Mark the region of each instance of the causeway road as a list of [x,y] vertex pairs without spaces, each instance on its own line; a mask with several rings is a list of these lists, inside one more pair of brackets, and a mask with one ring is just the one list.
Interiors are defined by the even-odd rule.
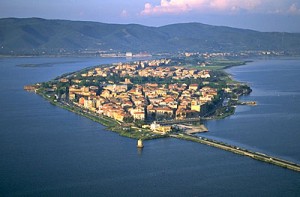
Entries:
[[289,161],[278,158],[261,153],[248,150],[235,146],[231,145],[221,142],[203,137],[196,136],[187,134],[171,134],[170,137],[196,142],[214,147],[228,151],[241,155],[249,157],[253,159],[272,164],[278,166],[295,171],[300,172],[300,165]]

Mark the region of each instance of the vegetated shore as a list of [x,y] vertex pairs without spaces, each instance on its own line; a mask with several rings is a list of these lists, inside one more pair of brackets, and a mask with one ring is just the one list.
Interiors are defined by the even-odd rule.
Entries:
[[111,131],[117,133],[121,136],[136,139],[148,140],[160,138],[168,137],[168,135],[164,135],[156,134],[152,133],[150,130],[146,129],[132,128],[128,129],[123,127],[120,122],[111,118],[104,116],[99,115],[91,112],[85,111],[80,108],[76,106],[70,106],[61,102],[54,101],[41,92],[36,91],[36,93],[41,96],[52,104],[59,107],[87,118],[102,125],[107,129],[105,130]]
[[[125,131],[123,126],[122,128],[122,123],[118,121],[108,117],[99,115],[98,114],[82,110],[82,109],[76,106],[72,106],[65,104],[61,102],[54,101],[41,92],[36,91],[36,93],[41,96],[52,104],[61,108],[77,114],[87,118],[104,126],[108,131],[112,131],[115,132],[124,137],[127,137],[135,139],[149,140],[162,138],[169,137],[169,134],[157,134],[148,129],[137,128],[131,127],[131,130],[125,129]],[[184,124],[179,126],[185,127],[184,133],[191,134],[201,133],[204,132],[208,132],[208,128],[204,125],[203,124],[197,125],[188,125]]]

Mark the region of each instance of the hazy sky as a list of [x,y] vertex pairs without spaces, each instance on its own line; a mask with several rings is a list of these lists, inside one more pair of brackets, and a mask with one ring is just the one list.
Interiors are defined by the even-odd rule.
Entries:
[[174,23],[185,22],[198,22],[215,25],[219,25],[243,28],[265,31],[275,31],[300,32],[300,0],[61,0],[57,1],[51,0],[0,0],[0,18],[11,17],[39,17],[49,19],[64,19],[90,21],[95,21],[109,23],[136,23],[145,25],[158,26]]

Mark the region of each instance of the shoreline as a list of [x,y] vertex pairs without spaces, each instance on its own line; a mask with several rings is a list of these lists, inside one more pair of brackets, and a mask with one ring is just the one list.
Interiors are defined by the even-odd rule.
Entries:
[[[91,113],[83,112],[79,107],[75,108],[66,105],[61,102],[52,101],[48,95],[41,92],[35,92],[41,96],[52,104],[92,120],[104,126],[106,130],[110,131],[117,133],[121,136],[130,138],[138,140],[151,140],[161,138],[172,137],[176,138],[200,143],[217,148],[240,155],[249,157],[253,159],[285,168],[296,171],[300,172],[300,165],[296,163],[285,160],[249,150],[248,150],[218,141],[213,140],[208,138],[196,136],[194,134],[203,132],[207,132],[208,130],[204,125],[196,126],[192,126],[188,125],[188,130],[185,132],[165,134],[166,135],[157,135],[150,131],[145,132],[138,128],[135,128],[128,136],[128,132],[124,132],[121,123],[113,119],[107,117],[96,115],[92,115]],[[211,116],[205,120],[215,120],[233,115],[235,111],[223,115],[225,116],[217,117]],[[242,104],[256,105],[257,104],[254,100],[249,103],[238,101]],[[229,77],[231,75],[226,72]],[[241,65],[233,65],[236,66],[243,66]]]
[[[50,95],[45,92],[39,91],[39,87],[35,84],[36,85],[32,85],[24,86],[24,89],[28,91],[35,89],[35,93],[41,96],[52,104],[92,120],[103,125],[106,129],[114,132],[119,133],[119,135],[135,139],[140,139],[147,140],[165,137],[169,137],[169,135],[165,133],[166,134],[158,134],[153,132],[149,129],[144,129],[133,126],[125,128],[122,127],[122,123],[116,120],[103,115],[100,115],[86,109],[82,108],[70,103],[57,101],[56,99],[50,98]],[[206,115],[200,118],[203,120],[214,120],[223,119],[234,114],[236,110],[231,110],[225,113],[219,114],[214,114],[216,110],[220,107],[219,103],[217,107],[216,105],[209,113],[210,114],[212,113],[214,115]],[[89,66],[89,67],[76,71],[69,73],[65,73],[55,78],[54,80],[58,80],[65,77],[84,71],[87,71],[94,68],[113,65],[113,64],[105,65],[107,64],[101,65]],[[230,67],[240,66],[244,65],[250,61],[245,61],[239,60],[233,65],[229,65],[225,66],[221,69],[232,82],[239,84],[240,82],[233,80],[230,75],[224,70]],[[208,129],[203,125],[198,126],[193,126],[187,129],[186,133],[191,134],[203,132],[208,132]],[[131,132],[126,132],[129,130]]]
[[249,157],[249,158],[266,163],[272,164],[276,166],[297,172],[300,172],[300,164],[286,160],[264,154],[265,153],[256,152],[239,147],[204,137],[193,135],[198,133],[209,132],[205,125],[193,126],[187,126],[189,129],[182,133],[172,133],[165,135],[157,135],[149,137],[133,136],[124,135],[121,130],[115,129],[117,127],[112,127],[112,125],[120,125],[119,121],[106,117],[94,116],[90,114],[80,112],[75,109],[63,104],[63,103],[51,101],[46,95],[35,92],[40,96],[41,96],[45,99],[51,104],[79,115],[89,119],[100,124],[105,127],[106,131],[118,133],[120,136],[138,140],[144,140],[142,141],[164,138],[168,138],[170,137],[183,140],[199,143],[230,152],[243,156]]
[[[139,129],[134,129],[132,133],[128,134],[127,131],[122,129],[120,122],[111,118],[104,116],[98,116],[94,115],[91,113],[83,112],[81,108],[74,106],[69,106],[60,102],[57,102],[53,101],[45,95],[39,92],[35,93],[40,96],[46,100],[51,104],[55,106],[59,107],[68,111],[76,114],[89,119],[100,124],[105,127],[105,130],[112,132],[118,133],[120,136],[135,139],[150,140],[162,138],[169,137],[168,135],[162,135],[156,134],[150,131],[145,131],[141,132],[137,130]],[[151,135],[146,135],[149,134]]]

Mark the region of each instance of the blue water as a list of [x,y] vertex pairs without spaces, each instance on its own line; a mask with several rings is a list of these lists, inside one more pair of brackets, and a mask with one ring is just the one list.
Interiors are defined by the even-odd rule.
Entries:
[[235,144],[246,147],[296,162],[300,163],[300,84],[300,59],[293,60],[281,59],[257,60],[245,66],[235,67],[228,70],[236,80],[246,82],[252,87],[253,91],[250,95],[242,98],[244,100],[251,100],[259,102],[257,106],[238,106],[235,115],[220,121],[209,121],[207,125],[211,131],[204,135],[216,138]]
[[[136,150],[136,141],[105,130],[104,127],[90,120],[52,105],[39,96],[22,90],[24,85],[49,80],[64,73],[99,64],[126,60],[124,59],[72,58],[1,58],[0,63],[0,178],[0,196],[225,196],[300,196],[300,174],[295,172],[257,161],[248,158],[200,144],[173,139],[162,139],[145,142],[145,148],[141,151]],[[255,62],[243,67],[237,67],[229,70],[235,78],[250,82],[255,91],[250,96],[243,99],[257,100],[260,105],[253,107],[239,107],[235,116],[220,121],[211,121],[207,123],[210,130],[206,135],[233,142],[266,152],[299,161],[299,134],[297,126],[299,121],[299,89],[297,76],[300,60],[270,60]],[[276,65],[281,69],[289,69],[284,72],[289,74],[284,83],[290,82],[280,89],[274,88],[272,84],[283,79],[273,76],[283,71],[278,71]],[[15,65],[47,63],[46,67],[20,67]],[[263,73],[258,71],[265,68]]]

